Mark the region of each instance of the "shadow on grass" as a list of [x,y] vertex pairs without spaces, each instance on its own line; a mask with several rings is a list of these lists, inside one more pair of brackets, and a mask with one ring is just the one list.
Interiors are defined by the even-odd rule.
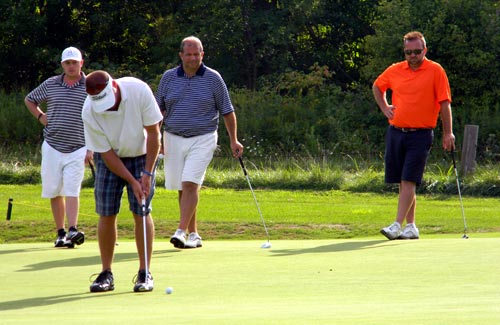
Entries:
[[[62,258],[57,260],[47,261],[26,265],[21,269],[16,272],[31,272],[51,269],[55,269],[67,267],[73,267],[95,265],[101,265],[100,257],[98,254],[94,256],[84,257],[80,257],[65,259]],[[117,263],[138,260],[138,256],[135,252],[133,253],[115,253],[113,263],[115,264]],[[154,251],[153,255],[155,259],[168,257],[166,256],[156,256],[163,254],[173,252],[171,253],[178,252],[177,250],[164,250],[160,251]],[[34,251],[30,249],[25,250],[16,250],[19,251]]]
[[389,242],[386,240],[372,240],[370,241],[352,241],[337,243],[326,245],[308,248],[302,249],[272,250],[270,251],[276,256],[285,256],[305,254],[316,253],[322,253],[337,252],[350,251],[362,249],[367,249],[378,248],[386,245],[374,246],[376,245]]
[[65,303],[85,299],[97,299],[105,297],[110,297],[127,294],[138,294],[133,292],[121,292],[117,293],[113,292],[99,293],[93,293],[87,292],[85,293],[76,293],[72,294],[51,296],[30,298],[8,301],[4,302],[0,302],[0,310],[13,310],[29,308],[34,307],[47,306],[56,304]]
[[22,249],[0,250],[0,255],[10,254],[23,253],[27,252],[26,253],[43,251],[54,250],[54,248],[52,247],[49,247],[45,248],[30,248]]

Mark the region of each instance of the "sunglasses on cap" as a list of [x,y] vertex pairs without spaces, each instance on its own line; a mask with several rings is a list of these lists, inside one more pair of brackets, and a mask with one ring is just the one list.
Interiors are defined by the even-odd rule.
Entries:
[[416,55],[418,55],[422,53],[423,51],[423,49],[416,49],[412,50],[408,49],[409,50],[404,50],[404,53],[407,55],[411,55],[412,53]]

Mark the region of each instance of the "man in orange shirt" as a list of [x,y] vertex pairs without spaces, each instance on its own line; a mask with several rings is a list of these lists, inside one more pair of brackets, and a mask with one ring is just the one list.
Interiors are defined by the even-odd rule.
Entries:
[[[388,119],[389,125],[386,135],[385,170],[385,182],[390,183],[399,183],[399,194],[397,214],[395,222],[381,230],[382,234],[390,240],[397,239],[419,239],[419,231],[415,224],[416,198],[416,186],[421,184],[424,170],[434,135],[433,130],[436,126],[439,114],[441,118],[443,131],[442,145],[445,150],[450,151],[454,149],[455,138],[452,130],[451,93],[446,73],[441,65],[426,58],[427,51],[425,38],[420,32],[414,31],[406,34],[403,38],[405,60],[394,64],[387,68],[375,81],[372,88],[375,100],[380,109]],[[392,89],[391,105],[387,99],[387,89]],[[402,224],[406,219],[406,227],[402,229]]]

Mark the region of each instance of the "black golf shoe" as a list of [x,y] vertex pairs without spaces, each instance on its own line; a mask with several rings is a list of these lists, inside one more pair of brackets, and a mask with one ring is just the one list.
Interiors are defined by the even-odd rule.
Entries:
[[70,229],[66,237],[72,244],[80,245],[84,243],[85,238],[84,233],[79,231],[75,229]]
[[100,292],[113,291],[114,289],[114,280],[112,272],[108,270],[104,270],[106,271],[101,272],[93,282],[90,287],[90,291],[93,292]]
[[57,236],[57,237],[54,243],[54,247],[58,248],[65,247],[70,248],[74,248],[74,244],[64,235],[62,236]]
[[150,272],[148,272],[146,276],[146,274],[145,270],[139,270],[138,274],[134,276],[133,282],[135,283],[134,288],[134,292],[145,292],[152,291],[154,286],[153,278]]

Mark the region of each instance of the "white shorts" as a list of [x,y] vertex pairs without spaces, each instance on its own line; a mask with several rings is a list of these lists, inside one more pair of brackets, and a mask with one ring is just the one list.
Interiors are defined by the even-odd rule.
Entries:
[[165,188],[171,190],[182,190],[182,182],[192,182],[201,185],[203,182],[207,168],[211,161],[217,145],[217,140],[218,136],[216,131],[212,133],[186,138],[165,132],[163,137],[164,145],[164,154]]
[[42,158],[41,167],[42,189],[42,198],[53,198],[60,196],[78,197],[80,193],[81,185],[84,176],[85,166],[86,147],[83,147],[71,153],[62,153],[56,150],[45,141],[42,143]]

